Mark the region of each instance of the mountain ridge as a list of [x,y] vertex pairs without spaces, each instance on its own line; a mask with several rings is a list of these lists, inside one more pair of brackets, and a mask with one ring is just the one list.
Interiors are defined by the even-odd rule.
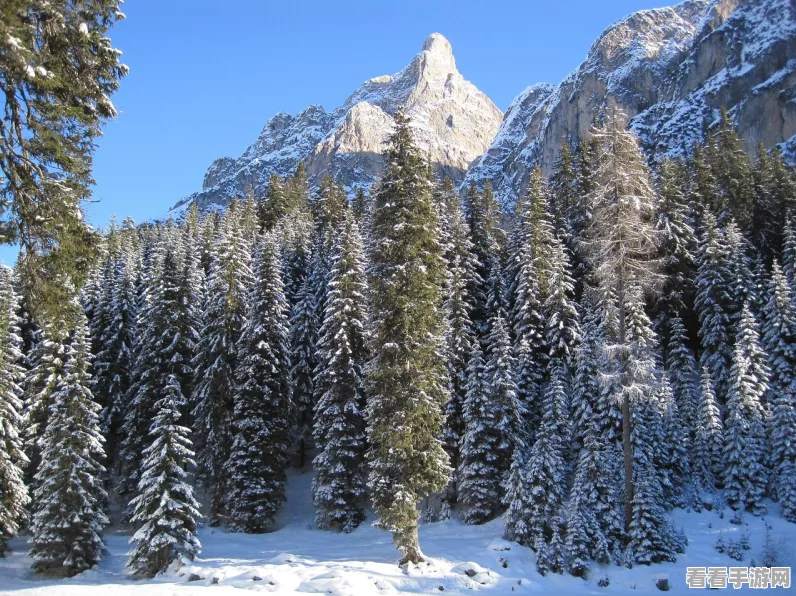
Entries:
[[313,104],[294,115],[281,112],[270,118],[257,139],[237,158],[225,157],[214,160],[205,174],[202,190],[178,202],[169,214],[177,215],[195,201],[202,209],[222,208],[233,197],[251,192],[264,197],[270,175],[288,176],[303,159],[312,184],[328,173],[351,192],[360,187],[368,188],[383,170],[382,145],[392,129],[392,117],[399,105],[405,104],[417,141],[439,175],[449,176],[459,187],[491,180],[498,202],[508,212],[524,188],[533,165],[538,163],[546,175],[551,172],[563,140],[577,143],[605,110],[616,105],[628,114],[630,127],[639,135],[643,148],[652,162],[692,147],[718,119],[720,108],[726,106],[750,154],[760,141],[767,149],[779,144],[791,163],[796,163],[796,8],[791,0],[686,0],[677,5],[635,12],[610,24],[592,44],[583,62],[558,84],[538,83],[521,91],[503,115],[487,96],[459,73],[450,43],[439,33],[430,34],[419,53],[399,73],[369,78],[332,112]]

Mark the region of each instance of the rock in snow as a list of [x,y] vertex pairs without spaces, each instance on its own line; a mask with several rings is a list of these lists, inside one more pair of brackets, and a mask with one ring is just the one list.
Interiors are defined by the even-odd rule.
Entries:
[[233,196],[245,196],[250,189],[262,196],[272,173],[285,177],[304,159],[312,183],[328,173],[351,190],[369,186],[383,170],[382,149],[392,127],[391,117],[399,105],[406,105],[418,143],[438,171],[458,183],[492,181],[499,202],[509,211],[523,189],[535,162],[549,175],[564,138],[576,142],[585,135],[593,120],[615,105],[627,112],[651,160],[680,152],[702,136],[717,120],[721,106],[728,107],[750,154],[760,141],[767,149],[779,143],[791,161],[796,159],[796,8],[791,0],[688,0],[673,7],[639,11],[609,26],[593,44],[584,62],[558,85],[536,84],[521,92],[503,116],[488,97],[458,73],[450,42],[438,33],[431,34],[410,64],[395,76],[380,76],[367,81],[341,106],[328,114],[321,106],[310,106],[295,116],[279,113],[268,122],[259,137],[238,159],[223,157],[213,162],[205,175],[202,190],[180,201],[170,212],[176,216],[194,201],[204,210],[224,207]]

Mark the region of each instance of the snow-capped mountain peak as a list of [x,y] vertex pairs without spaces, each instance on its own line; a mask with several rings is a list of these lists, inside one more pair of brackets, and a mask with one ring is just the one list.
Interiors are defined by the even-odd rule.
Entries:
[[351,189],[369,186],[382,170],[384,142],[392,130],[392,118],[399,106],[404,106],[411,120],[417,142],[439,173],[459,182],[472,162],[490,146],[503,116],[490,99],[459,73],[450,42],[441,34],[433,33],[424,42],[421,50],[404,69],[394,75],[383,75],[367,80],[337,109],[328,113],[321,106],[312,105],[295,115],[280,113],[270,119],[255,142],[237,159],[226,157],[215,160],[206,172],[202,189],[177,204],[171,213],[176,214],[195,201],[203,209],[224,205],[235,196],[244,196],[250,190],[261,197],[265,192],[271,174],[285,176],[293,172],[300,160],[304,160],[310,180],[316,182],[327,173]]

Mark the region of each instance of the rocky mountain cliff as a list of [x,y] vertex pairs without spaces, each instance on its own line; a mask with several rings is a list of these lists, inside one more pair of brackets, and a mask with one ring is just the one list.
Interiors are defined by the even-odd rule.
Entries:
[[421,51],[406,68],[393,76],[385,75],[368,80],[334,111],[328,113],[320,106],[312,105],[294,116],[281,113],[270,119],[256,141],[238,158],[223,157],[214,161],[206,172],[201,190],[180,201],[170,212],[176,214],[195,201],[202,210],[223,207],[233,196],[245,196],[250,189],[257,195],[262,195],[273,172],[283,177],[293,172],[300,160],[304,160],[311,182],[317,182],[327,173],[350,189],[369,185],[383,169],[382,153],[385,141],[392,129],[392,117],[399,105],[405,105],[418,143],[438,172],[457,182],[461,181],[472,162],[484,153],[494,139],[503,115],[491,100],[458,72],[450,43],[437,32],[427,38]]
[[492,180],[499,201],[509,210],[526,183],[531,167],[537,162],[549,175],[564,138],[577,142],[588,130],[594,118],[602,115],[608,107],[618,106],[631,116],[630,125],[641,137],[643,146],[652,160],[690,147],[718,118],[722,105],[728,108],[751,154],[760,141],[767,149],[778,143],[793,155],[796,144],[796,9],[793,0],[688,0],[677,6],[637,12],[611,25],[592,46],[584,62],[557,86],[542,84],[527,88],[511,105],[492,146],[469,170],[465,182]]
[[232,197],[245,195],[250,189],[261,196],[272,173],[288,176],[303,159],[313,183],[328,173],[350,189],[370,185],[383,169],[381,152],[392,127],[391,117],[399,105],[406,105],[419,143],[438,172],[463,185],[491,179],[499,202],[509,211],[525,185],[531,168],[537,162],[549,175],[564,139],[577,142],[607,109],[616,105],[625,111],[651,160],[689,148],[717,121],[722,105],[728,108],[751,154],[760,141],[767,149],[778,143],[796,163],[796,0],[688,0],[676,6],[637,12],[609,26],[592,45],[584,62],[559,84],[536,84],[524,90],[504,114],[457,70],[450,43],[440,34],[432,34],[410,64],[396,75],[369,79],[332,113],[313,105],[294,116],[281,113],[269,120],[259,137],[238,159],[227,157],[216,160],[207,170],[201,191],[181,200],[170,213],[177,214],[194,201],[203,209],[224,206]]

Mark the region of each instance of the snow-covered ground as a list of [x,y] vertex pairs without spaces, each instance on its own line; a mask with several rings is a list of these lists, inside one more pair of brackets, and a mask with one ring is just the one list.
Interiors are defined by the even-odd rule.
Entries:
[[[348,536],[313,529],[309,474],[294,474],[289,477],[288,498],[277,531],[266,535],[235,534],[204,527],[199,534],[204,550],[194,564],[150,581],[133,581],[125,569],[128,535],[110,530],[105,536],[110,554],[94,569],[67,580],[43,580],[32,575],[24,537],[11,541],[15,552],[6,559],[0,559],[0,593],[18,596],[117,596],[130,594],[152,596],[178,595],[188,593],[231,594],[246,590],[277,594],[326,594],[360,596],[375,594],[460,594],[483,589],[484,594],[576,594],[657,594],[656,580],[667,576],[673,594],[689,592],[685,579],[686,566],[760,566],[767,523],[771,537],[779,544],[779,566],[796,566],[796,525],[785,522],[779,515],[777,504],[770,504],[772,514],[763,520],[748,515],[743,526],[730,525],[730,511],[722,518],[715,512],[695,513],[675,510],[675,522],[686,531],[690,543],[686,553],[675,563],[629,569],[616,567],[594,568],[588,581],[566,575],[540,576],[535,570],[533,552],[502,539],[502,525],[498,520],[482,526],[467,526],[456,520],[421,525],[420,541],[429,563],[403,572],[396,564],[398,557],[388,533],[372,528],[368,522]],[[748,531],[751,548],[740,563],[713,548],[720,534],[726,543]],[[609,587],[598,587],[598,579],[608,577]],[[203,579],[188,582],[191,573]],[[774,593],[787,593],[781,587]]]

